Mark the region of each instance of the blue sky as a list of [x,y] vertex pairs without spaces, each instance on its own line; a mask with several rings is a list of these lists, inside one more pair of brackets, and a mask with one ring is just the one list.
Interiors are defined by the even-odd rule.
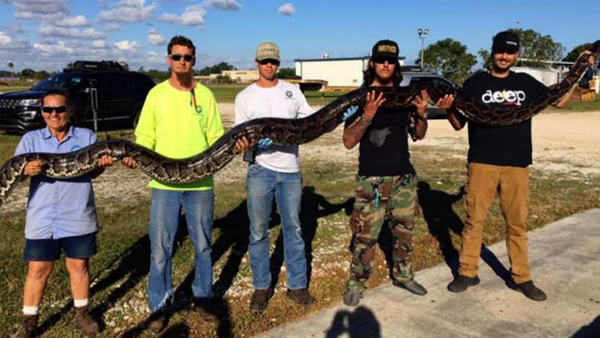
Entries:
[[600,39],[596,25],[600,4],[597,0],[579,0],[576,6],[562,0],[515,0],[493,1],[484,0],[426,1],[385,0],[373,1],[345,0],[60,0],[0,0],[0,69],[7,69],[8,62],[14,62],[16,70],[31,68],[35,70],[57,70],[73,60],[86,59],[116,59],[128,62],[133,70],[139,67],[165,69],[166,44],[173,35],[180,34],[190,37],[198,48],[198,69],[224,60],[242,69],[251,67],[256,45],[264,41],[278,42],[282,50],[283,66],[293,66],[293,60],[300,58],[319,58],[326,52],[331,57],[365,56],[377,40],[388,38],[398,41],[403,56],[411,63],[418,56],[421,42],[417,34],[417,28],[429,28],[431,33],[425,40],[427,44],[449,37],[464,43],[475,56],[479,49],[489,49],[492,37],[496,32],[510,28],[534,29],[544,35],[550,35],[566,48],[565,54],[579,44]]

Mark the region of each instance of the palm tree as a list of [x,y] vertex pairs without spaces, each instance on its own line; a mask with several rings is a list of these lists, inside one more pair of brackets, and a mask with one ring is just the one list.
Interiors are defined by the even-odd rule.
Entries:
[[11,61],[10,63],[9,61],[8,66],[11,71],[11,76],[12,78],[13,67],[14,69],[14,65]]

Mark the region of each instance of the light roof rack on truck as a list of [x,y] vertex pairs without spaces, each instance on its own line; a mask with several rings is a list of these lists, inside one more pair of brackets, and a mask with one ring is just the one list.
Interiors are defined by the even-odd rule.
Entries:
[[75,71],[100,71],[104,70],[119,71],[128,71],[129,69],[128,65],[124,62],[112,61],[95,61],[79,60],[68,64],[66,68],[64,68],[64,72]]

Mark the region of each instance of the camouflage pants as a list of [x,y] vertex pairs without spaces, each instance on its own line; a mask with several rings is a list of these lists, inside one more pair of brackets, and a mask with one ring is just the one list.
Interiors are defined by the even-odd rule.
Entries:
[[357,176],[355,199],[350,224],[353,235],[351,244],[352,256],[351,269],[348,287],[361,290],[365,288],[365,282],[373,272],[376,246],[380,232],[386,218],[394,239],[393,263],[393,275],[396,280],[403,282],[413,279],[412,264],[413,238],[417,200],[417,195],[416,191],[417,179],[415,175],[399,176],[371,177]]

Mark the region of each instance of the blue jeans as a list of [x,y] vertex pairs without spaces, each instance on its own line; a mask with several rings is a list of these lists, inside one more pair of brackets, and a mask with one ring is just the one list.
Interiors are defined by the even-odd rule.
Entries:
[[307,266],[304,241],[301,236],[301,231],[299,215],[301,202],[302,180],[300,173],[282,173],[267,169],[255,163],[249,166],[247,174],[247,202],[250,225],[249,250],[253,275],[253,288],[258,289],[268,289],[271,285],[268,227],[272,204],[274,197],[281,217],[284,245],[284,255],[287,272],[287,284],[289,289],[301,289],[307,287]]
[[149,309],[154,312],[164,307],[169,299],[173,296],[172,271],[172,256],[175,238],[179,221],[180,209],[183,205],[187,222],[189,236],[194,246],[195,252],[195,259],[194,264],[195,274],[192,289],[194,297],[200,301],[207,300],[212,297],[212,273],[211,248],[214,194],[212,190],[204,191],[175,191],[152,189],[150,220],[150,239],[151,249],[148,293]]

